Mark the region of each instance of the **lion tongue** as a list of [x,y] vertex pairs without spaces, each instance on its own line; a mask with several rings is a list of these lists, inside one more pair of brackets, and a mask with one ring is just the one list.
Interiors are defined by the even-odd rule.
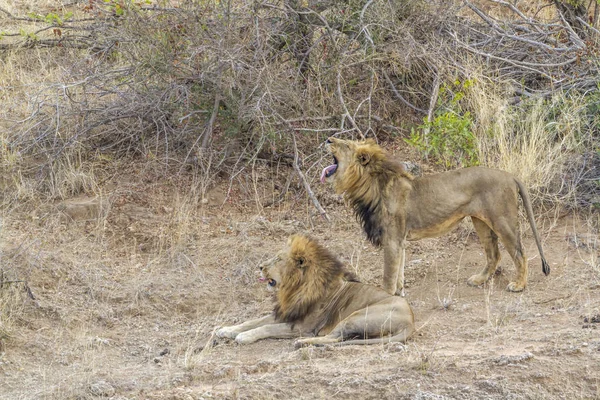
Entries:
[[335,171],[337,168],[337,164],[333,164],[323,169],[320,179],[321,183],[325,183],[325,178],[329,176],[330,173],[335,172]]

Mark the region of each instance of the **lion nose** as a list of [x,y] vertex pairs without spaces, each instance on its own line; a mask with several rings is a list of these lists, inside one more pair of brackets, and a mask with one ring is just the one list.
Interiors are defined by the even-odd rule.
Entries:
[[326,140],[326,144],[331,144],[332,143],[331,138],[329,138]]

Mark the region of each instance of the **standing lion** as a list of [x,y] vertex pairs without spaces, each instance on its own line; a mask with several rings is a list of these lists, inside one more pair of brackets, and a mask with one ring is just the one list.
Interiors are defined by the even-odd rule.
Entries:
[[487,264],[480,273],[472,276],[467,280],[470,285],[479,286],[488,280],[496,270],[500,259],[498,237],[502,241],[514,262],[517,274],[516,280],[508,284],[507,290],[517,292],[523,291],[527,283],[528,266],[518,229],[518,197],[521,197],[541,257],[543,273],[549,275],[550,268],[544,257],[528,194],[522,183],[509,173],[498,170],[481,167],[472,167],[415,178],[389,156],[373,140],[357,141],[342,140],[332,137],[326,141],[335,163],[322,170],[321,181],[330,181],[338,193],[343,193],[350,202],[370,241],[377,246],[382,246],[384,253],[384,289],[390,294],[404,294],[404,270],[406,241],[412,241],[439,236],[451,230],[466,216],[470,217],[486,253]]
[[268,287],[276,291],[276,306],[272,314],[234,326],[220,328],[216,333],[218,337],[228,337],[244,344],[267,338],[278,338],[305,337],[296,341],[296,347],[313,344],[320,345],[342,342],[341,344],[372,344],[392,342],[404,342],[414,331],[414,317],[408,302],[403,298],[391,295],[376,287],[357,282],[353,274],[346,270],[338,259],[315,241],[305,236],[294,235],[289,238],[287,248],[260,267]]

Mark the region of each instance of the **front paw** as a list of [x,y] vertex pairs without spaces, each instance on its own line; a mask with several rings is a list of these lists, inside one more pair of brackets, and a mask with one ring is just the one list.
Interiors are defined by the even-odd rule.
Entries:
[[256,341],[252,336],[252,335],[247,332],[243,332],[236,335],[238,336],[235,337],[235,341],[240,344],[247,344],[252,343]]
[[383,289],[388,293],[392,295],[398,295],[399,291],[402,288],[399,288],[395,285],[389,284],[391,285],[388,285],[384,283],[384,285]]
[[522,292],[525,288],[526,285],[524,283],[510,282],[507,287],[507,291],[512,292]]
[[480,286],[484,284],[490,278],[486,276],[482,276],[481,274],[477,274],[470,277],[467,282],[469,286],[479,287]]
[[216,336],[220,338],[227,338],[234,339],[240,334],[235,330],[232,328],[234,327],[225,327],[218,329],[216,332]]

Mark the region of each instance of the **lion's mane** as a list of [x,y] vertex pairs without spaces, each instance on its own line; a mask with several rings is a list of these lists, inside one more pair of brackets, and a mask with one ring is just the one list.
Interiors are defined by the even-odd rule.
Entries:
[[282,271],[282,279],[277,295],[277,302],[275,308],[275,317],[277,321],[291,323],[301,322],[305,317],[313,312],[315,305],[329,293],[333,285],[341,280],[346,281],[358,281],[354,274],[346,270],[338,259],[325,248],[307,237],[299,235],[293,235],[290,240],[290,247],[286,263]]
[[368,139],[358,144],[352,161],[346,170],[336,188],[339,193],[344,193],[351,204],[357,217],[362,224],[368,239],[376,246],[380,246],[385,223],[382,219],[384,211],[383,199],[388,195],[392,185],[398,177],[404,177],[403,184],[408,184],[415,178],[403,168],[401,164],[391,159],[383,149],[372,140]]

